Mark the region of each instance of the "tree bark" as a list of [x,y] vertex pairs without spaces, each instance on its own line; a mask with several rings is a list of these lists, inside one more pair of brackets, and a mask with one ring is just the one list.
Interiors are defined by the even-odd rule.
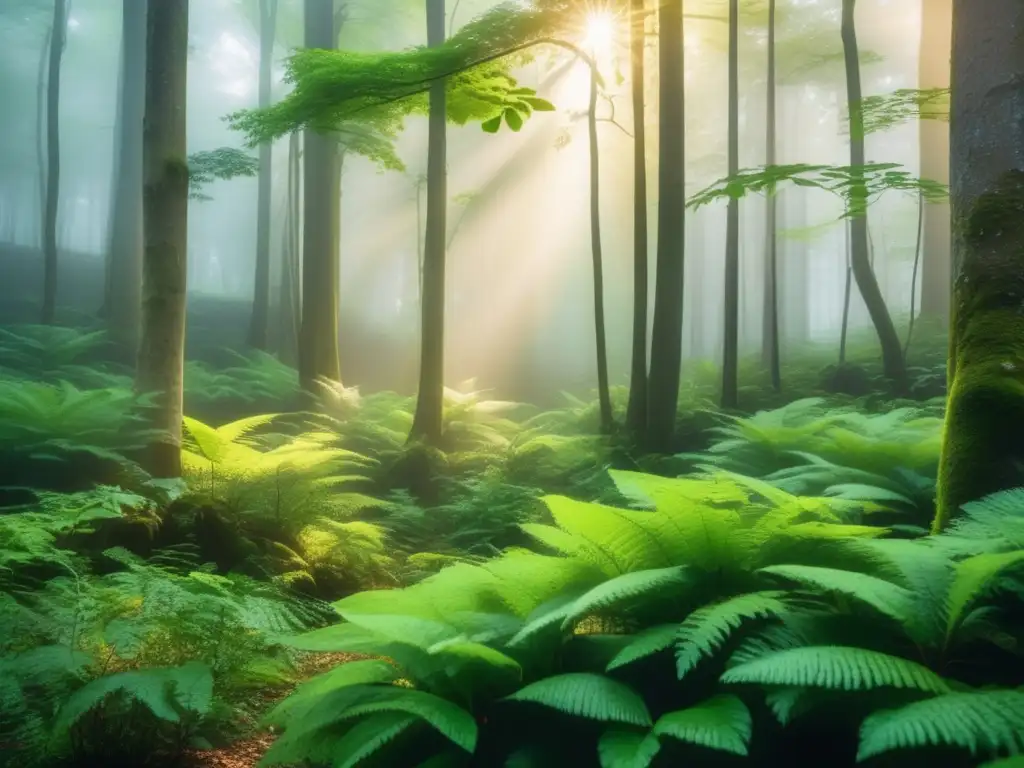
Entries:
[[631,0],[630,48],[634,148],[633,241],[633,298],[631,376],[626,418],[627,428],[634,439],[642,443],[646,426],[647,406],[647,348],[648,300],[648,231],[645,109],[645,43],[646,15],[645,0]]
[[951,195],[953,230],[953,290],[950,371],[952,385],[948,402],[938,484],[938,507],[934,527],[938,531],[959,513],[962,504],[995,492],[1024,485],[1024,258],[1024,144],[1019,131],[1024,99],[1021,76],[1024,71],[1024,7],[1016,0],[954,0],[952,70],[951,141]]
[[[338,340],[340,263],[339,242],[341,192],[339,182],[341,163],[340,148],[335,137],[306,130],[304,140],[303,166],[304,198],[302,296],[302,318],[299,342],[299,370],[301,387],[307,392],[314,394],[318,378],[341,381]],[[307,48],[332,49],[336,46],[334,31],[335,20],[332,0],[305,0],[305,42]]]
[[[248,345],[257,349],[266,350],[269,344],[270,269],[271,262],[270,245],[272,186],[272,142],[265,142],[259,146],[259,156],[255,279],[253,303],[247,341]],[[278,0],[259,0],[260,32],[259,88],[258,101],[259,108],[264,109],[270,106],[271,102],[273,53],[276,36]]]
[[658,234],[651,359],[648,392],[647,448],[657,452],[670,452],[674,436],[679,390],[682,336],[684,275],[685,152],[684,148],[685,124],[683,66],[684,62],[682,0],[664,0],[659,11],[659,191]]
[[614,429],[614,419],[611,400],[608,367],[605,318],[603,258],[600,211],[600,167],[597,116],[598,76],[596,62],[592,59],[590,63],[590,78],[588,112],[589,179],[590,197],[590,222],[595,328],[597,376],[600,422],[600,429],[603,434],[610,434]]
[[[739,295],[739,199],[730,197],[727,206],[724,295],[724,332],[721,405],[724,409],[735,409],[738,405]],[[728,105],[728,173],[730,177],[735,176],[739,171],[738,157],[739,147],[738,54],[739,0],[729,0]]]
[[[922,271],[921,315],[946,319],[949,315],[952,270],[951,261],[950,208],[948,201],[925,202]],[[919,63],[919,88],[925,89],[950,87],[950,52],[952,41],[952,0],[922,0],[921,41]],[[919,123],[920,175],[924,178],[949,184],[950,125],[942,120],[924,119]]]
[[111,212],[109,223],[104,303],[101,311],[112,339],[124,348],[134,351],[138,343],[142,289],[143,237],[142,189],[143,185],[143,125],[146,90],[146,4],[131,0],[123,0],[122,23],[122,47],[118,112],[114,153],[115,159]]
[[299,292],[301,280],[300,252],[301,213],[300,200],[301,169],[300,160],[300,134],[294,131],[289,137],[287,205],[285,230],[283,234],[279,312],[280,339],[278,345],[278,353],[282,361],[292,365],[296,364],[298,359],[298,340],[301,310],[301,298]]
[[56,226],[60,186],[60,133],[59,118],[61,71],[61,62],[66,42],[67,16],[67,0],[55,0],[49,46],[46,117],[47,145],[46,187],[42,226],[42,237],[44,261],[44,278],[41,320],[42,324],[52,324],[55,320],[58,283],[58,259]]
[[[442,78],[431,85],[429,93],[429,109],[426,214],[422,266],[420,370],[417,403],[409,439],[437,447],[441,444],[443,429],[446,252],[447,211],[447,140],[446,81]],[[445,0],[426,0],[427,44],[431,47],[442,45],[445,39]]]
[[864,301],[880,342],[884,373],[897,393],[906,392],[908,385],[901,343],[883,297],[871,263],[868,238],[867,199],[866,185],[857,179],[856,169],[865,166],[865,140],[859,58],[855,21],[856,0],[843,0],[841,31],[846,71],[847,95],[850,123],[850,161],[855,183],[851,190],[854,199],[850,213],[851,265],[854,279]]
[[[768,195],[766,202],[763,322],[763,358],[769,370],[772,387],[776,392],[781,391],[781,362],[779,328],[778,273],[778,201],[776,195]],[[771,166],[777,163],[777,141],[776,30],[776,0],[769,0],[768,13],[766,112],[766,165]]]
[[144,464],[154,477],[178,477],[181,473],[181,437],[187,270],[188,172],[186,149],[186,100],[189,0],[148,0],[145,111],[143,133],[143,198],[145,247],[143,261],[142,330],[137,369],[137,389],[155,394],[155,407],[150,410],[153,425],[163,436],[153,443]]

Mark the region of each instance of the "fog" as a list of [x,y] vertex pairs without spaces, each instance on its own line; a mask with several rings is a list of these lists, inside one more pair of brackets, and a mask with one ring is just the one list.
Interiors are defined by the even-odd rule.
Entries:
[[[563,386],[586,391],[593,387],[593,332],[586,121],[588,69],[562,51],[543,51],[516,75],[558,106],[555,113],[535,113],[519,133],[485,134],[477,124],[449,128],[449,245],[447,376],[453,382],[474,376],[492,384],[516,369],[556,371]],[[341,240],[341,334],[370,331],[412,354],[418,331],[418,253],[425,210],[426,118],[410,118],[396,146],[407,172],[381,172],[364,158],[346,157],[343,176]],[[111,194],[120,40],[120,1],[72,0],[60,92],[61,169],[58,239],[63,259],[104,259]],[[838,0],[787,0],[779,31],[778,163],[849,164]],[[50,13],[47,2],[5,1],[0,18],[0,244],[40,246],[39,83]],[[839,338],[847,260],[841,201],[821,190],[792,187],[781,192],[779,211],[783,348]],[[621,41],[598,53],[607,88],[600,104],[600,162],[609,354],[612,385],[628,381],[632,278],[632,148],[626,28],[616,32]],[[258,32],[251,1],[192,0],[187,98],[189,152],[244,144],[223,117],[257,102]],[[256,246],[256,179],[240,178],[212,183],[189,209],[189,288],[195,294],[251,299]],[[686,20],[687,192],[694,193],[726,174],[727,25],[712,18]],[[722,346],[725,203],[687,212],[685,358],[717,359]],[[917,86],[920,6],[911,0],[860,0],[857,19],[861,50],[874,55],[862,74],[865,97]],[[917,197],[890,191],[870,208],[874,268],[901,335],[909,312],[917,226]],[[341,48],[397,49],[426,42],[421,3],[354,0],[343,29]],[[765,163],[765,38],[763,28],[746,29],[740,40],[741,169]],[[752,352],[761,344],[764,228],[764,199],[749,196],[741,202],[741,347]],[[914,122],[868,136],[867,160],[902,164],[914,176],[919,170],[918,128]],[[657,202],[657,58],[648,51],[648,171],[650,183],[652,286]],[[284,62],[301,35],[301,2],[282,2],[276,58],[276,98],[285,93]],[[287,140],[275,144],[272,243],[275,271],[282,242],[287,181]],[[455,28],[489,7],[491,2],[458,2]],[[687,13],[725,16],[726,3],[690,0]],[[870,322],[855,289],[850,327],[864,327]]]

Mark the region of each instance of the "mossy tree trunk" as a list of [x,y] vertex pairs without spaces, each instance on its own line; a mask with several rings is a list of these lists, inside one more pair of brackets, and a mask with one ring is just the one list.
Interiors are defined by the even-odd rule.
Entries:
[[1024,90],[1019,82],[1024,71],[1024,7],[1016,0],[988,0],[981,13],[976,0],[955,0],[952,68],[951,141],[951,200],[953,227],[953,291],[950,369],[951,382],[939,474],[936,531],[945,527],[965,503],[997,491],[1024,485],[1024,139],[1020,132],[1020,115],[1024,113]]
[[[338,339],[340,262],[339,243],[340,215],[340,182],[341,152],[336,138],[307,130],[304,137],[303,165],[304,199],[302,285],[302,316],[299,337],[299,372],[301,385],[306,392],[315,393],[320,377],[340,382],[340,368]],[[305,0],[305,43],[307,48],[332,49],[336,47],[334,6],[332,0]]]
[[[426,219],[422,268],[420,370],[417,403],[409,439],[437,447],[441,444],[443,427],[446,252],[447,208],[447,145],[446,80],[440,79],[431,84],[429,95],[429,108]],[[445,38],[445,0],[426,0],[427,40],[429,46],[443,45]]]
[[[927,317],[948,318],[951,287],[951,256],[950,207],[947,201],[924,201],[920,313]],[[950,51],[952,40],[952,0],[922,0],[921,39],[919,61],[919,88],[924,89],[949,87],[950,79]],[[920,174],[923,178],[949,184],[950,124],[940,120],[926,119],[919,122]]]
[[186,152],[186,86],[188,38],[188,0],[148,0],[145,110],[143,134],[143,216],[145,247],[143,256],[142,327],[137,370],[137,389],[156,395],[156,406],[150,411],[154,426],[163,436],[154,443],[145,461],[147,470],[156,477],[176,477],[181,475],[181,440],[187,271],[188,171]]
[[641,442],[646,428],[647,406],[647,336],[648,314],[648,231],[645,108],[645,43],[646,15],[645,0],[631,0],[630,47],[634,147],[633,248],[633,303],[631,367],[630,386],[626,418],[627,428],[634,439]]
[[[739,301],[739,198],[730,197],[727,208],[724,290],[724,330],[721,407],[734,410],[738,405]],[[739,170],[738,154],[739,150],[738,54],[739,0],[729,0],[728,93],[728,176],[735,176]]]
[[649,450],[663,453],[671,450],[674,435],[679,392],[681,358],[684,279],[685,194],[684,143],[685,136],[683,23],[682,0],[665,0],[659,8],[659,197],[655,292],[653,318],[651,361],[648,385],[648,409],[646,443]]
[[[884,374],[890,381],[894,391],[901,393],[906,391],[908,384],[902,345],[885,302],[872,266],[868,239],[867,198],[866,183],[851,188],[852,208],[850,212],[851,266],[853,277],[864,301],[880,342]],[[856,0],[843,0],[841,31],[846,71],[847,97],[850,125],[850,166],[855,169],[865,166],[865,139],[859,57],[855,18]]]
[[137,348],[138,340],[142,287],[143,234],[142,187],[143,124],[146,90],[146,4],[131,0],[123,0],[120,82],[116,127],[115,166],[109,227],[104,301],[101,311],[112,339],[126,350]]
[[[257,349],[267,350],[269,343],[270,269],[271,264],[270,243],[272,186],[272,142],[262,142],[259,147],[256,254],[254,295],[247,341],[248,345]],[[273,53],[276,35],[278,0],[259,0],[260,34],[259,83],[258,103],[260,108],[268,108],[271,103]]]
[[52,324],[55,320],[58,283],[58,257],[56,224],[58,211],[60,176],[60,134],[59,117],[62,57],[66,42],[67,18],[67,0],[54,0],[54,6],[51,31],[49,39],[46,110],[46,174],[45,199],[42,223],[42,238],[44,261],[44,278],[41,320],[42,324]]

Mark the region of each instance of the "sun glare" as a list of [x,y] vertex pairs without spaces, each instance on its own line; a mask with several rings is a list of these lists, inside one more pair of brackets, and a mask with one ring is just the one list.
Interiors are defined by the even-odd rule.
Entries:
[[584,42],[584,46],[590,51],[597,54],[606,54],[612,49],[615,31],[613,18],[609,12],[596,12],[588,15]]

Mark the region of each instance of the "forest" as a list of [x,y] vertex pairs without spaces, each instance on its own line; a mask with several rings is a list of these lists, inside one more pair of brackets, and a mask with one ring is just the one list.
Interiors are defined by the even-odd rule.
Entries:
[[1016,0],[1,0],[0,5],[0,664],[0,767],[393,768],[769,768],[774,766],[1024,768],[1024,263],[1024,7]]

